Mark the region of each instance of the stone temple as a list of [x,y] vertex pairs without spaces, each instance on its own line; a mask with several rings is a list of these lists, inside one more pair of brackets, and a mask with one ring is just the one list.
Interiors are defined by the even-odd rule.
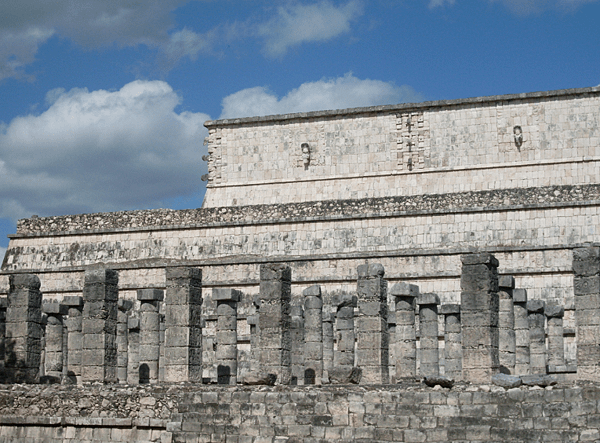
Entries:
[[256,443],[342,441],[599,441],[600,435],[600,87],[205,122],[208,148],[207,189],[202,209],[150,210],[21,219],[9,244],[0,275],[0,442],[40,442],[151,441]]

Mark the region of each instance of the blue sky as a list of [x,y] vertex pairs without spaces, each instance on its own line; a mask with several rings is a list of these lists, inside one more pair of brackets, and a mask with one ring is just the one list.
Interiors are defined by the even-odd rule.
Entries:
[[600,84],[600,0],[301,0],[297,1],[205,0],[18,0],[0,4],[0,258],[8,244],[7,234],[15,232],[17,219],[31,216],[166,207],[175,208],[200,207],[205,192],[200,176],[206,172],[203,122],[207,119],[270,114],[594,86]]

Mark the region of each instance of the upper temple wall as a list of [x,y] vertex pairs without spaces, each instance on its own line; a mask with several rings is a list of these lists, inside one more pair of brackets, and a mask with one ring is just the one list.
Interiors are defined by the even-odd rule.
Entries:
[[[444,193],[553,185],[560,176],[562,184],[581,184],[589,182],[589,164],[600,161],[600,87],[461,100],[319,112],[208,122],[209,180],[204,207],[280,203],[322,200]],[[303,144],[309,144],[310,158],[303,154]]]

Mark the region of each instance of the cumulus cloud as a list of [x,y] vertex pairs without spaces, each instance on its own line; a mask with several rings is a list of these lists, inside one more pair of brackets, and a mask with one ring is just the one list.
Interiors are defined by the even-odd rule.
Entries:
[[23,68],[33,61],[39,47],[55,34],[65,37],[84,47],[93,48],[115,44],[122,46],[136,46],[141,44],[160,49],[162,54],[172,61],[177,57],[191,56],[195,57],[198,52],[205,49],[205,36],[201,36],[190,30],[173,31],[174,25],[170,12],[190,0],[149,0],[145,1],[129,0],[56,0],[49,2],[41,2],[37,0],[4,1],[0,18],[0,80],[8,77],[25,75]]
[[39,115],[30,115],[19,117],[0,127],[0,218],[16,219],[24,216],[98,211],[159,206],[164,199],[200,191],[200,175],[206,171],[206,165],[200,158],[205,151],[203,140],[207,134],[202,122],[209,118],[206,114],[174,111],[181,99],[167,83],[159,81],[134,81],[115,91],[78,89],[50,91],[47,95],[48,109]]
[[328,40],[342,34],[350,31],[350,23],[362,14],[362,6],[358,0],[352,0],[345,4],[337,6],[328,1],[322,1],[312,4],[293,4],[279,7],[275,16],[257,27],[257,35],[265,39],[265,50],[268,55],[275,57],[281,56],[287,52],[288,48],[307,42],[316,42]]
[[289,92],[283,97],[279,98],[264,87],[256,87],[242,90],[226,97],[222,103],[222,113],[220,118],[239,118],[239,117],[302,112],[331,109],[339,109],[363,106],[423,101],[423,97],[408,85],[398,86],[392,83],[367,79],[361,80],[349,73],[342,77],[331,79],[324,79],[314,82],[307,82]]
[[6,252],[7,248],[3,247],[0,247],[0,264],[2,263]]

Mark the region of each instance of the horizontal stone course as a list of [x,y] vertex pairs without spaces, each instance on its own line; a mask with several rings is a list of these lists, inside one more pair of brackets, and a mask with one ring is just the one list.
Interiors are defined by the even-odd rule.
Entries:
[[205,438],[221,441],[292,441],[310,443],[324,438],[330,441],[422,441],[442,442],[459,440],[489,442],[529,441],[530,437],[542,441],[593,440],[600,422],[598,404],[600,397],[600,383],[565,384],[546,389],[518,388],[489,392],[489,387],[462,383],[457,384],[450,390],[428,388],[416,382],[406,381],[399,385],[319,387],[262,387],[260,391],[250,387],[218,387],[181,383],[156,386],[100,386],[86,385],[84,389],[72,386],[19,386],[9,390],[0,388],[0,438],[15,443],[25,436],[32,442],[46,442],[51,435],[61,442],[93,440],[94,436],[114,441],[142,442],[152,440],[155,434],[172,442],[201,441]]

